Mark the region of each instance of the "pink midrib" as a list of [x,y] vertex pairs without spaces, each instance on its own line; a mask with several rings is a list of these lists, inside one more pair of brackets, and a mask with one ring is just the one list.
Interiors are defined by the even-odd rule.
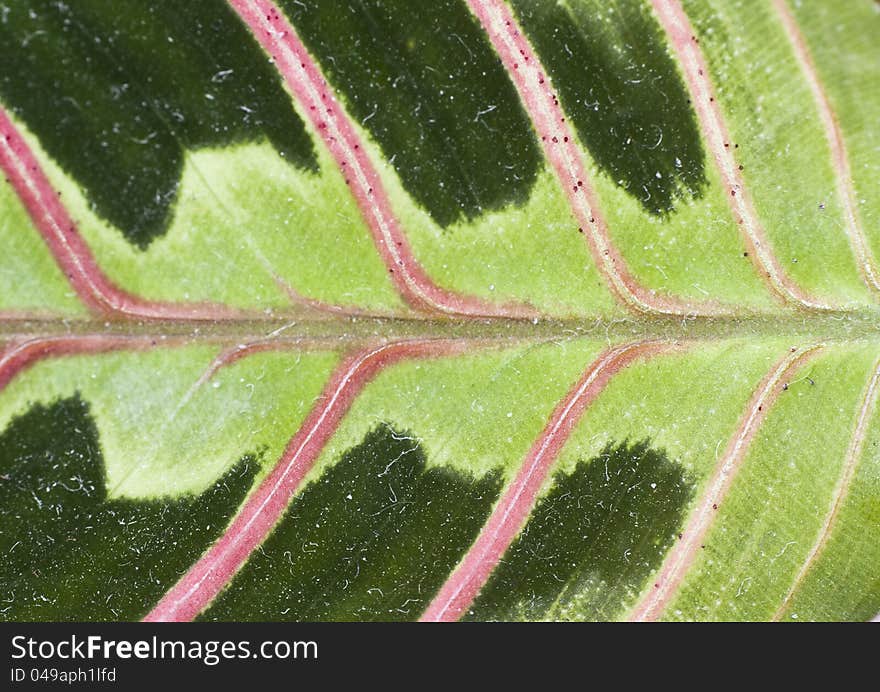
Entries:
[[291,499],[355,399],[370,380],[383,368],[401,359],[447,355],[461,352],[469,346],[459,341],[427,340],[394,343],[361,352],[345,360],[336,370],[310,413],[290,442],[273,470],[253,493],[223,535],[192,567],[144,619],[148,621],[189,621],[196,617],[220,592],[268,535],[288,506]]
[[[280,51],[284,64],[279,66],[286,81],[349,182],[395,285],[411,305],[420,309],[460,315],[532,318],[538,314],[531,306],[516,304],[501,305],[450,292],[435,285],[419,265],[390,207],[387,194],[350,120],[335,102],[316,64],[309,56],[289,22],[269,0],[229,0],[269,53]],[[468,0],[507,67],[539,132],[547,130],[541,141],[582,226],[588,229],[587,240],[596,262],[619,297],[638,310],[668,314],[716,314],[730,312],[710,302],[693,304],[655,294],[639,285],[626,268],[625,261],[611,242],[607,227],[598,210],[575,139],[547,85],[537,59],[506,6],[499,0]],[[0,160],[48,246],[84,304],[98,312],[156,319],[217,319],[243,316],[242,311],[219,305],[146,301],[115,286],[103,273],[30,150],[5,113],[0,111],[3,133]],[[722,175],[740,198],[731,200],[735,212],[740,212],[752,253],[777,291],[809,308],[824,309],[830,307],[807,298],[786,276],[770,250],[729,151],[722,144],[728,139],[717,104],[704,104],[707,87],[695,74],[704,74],[705,63],[698,49],[690,44],[690,24],[677,2],[655,0],[654,7],[678,54]],[[871,254],[865,242],[859,243],[850,189],[847,220],[857,255]],[[832,128],[832,145],[837,142],[835,161],[847,167],[838,130]],[[872,262],[862,263],[871,278]],[[518,68],[516,50],[523,62]]]
[[119,288],[103,273],[72,219],[63,205],[27,143],[12,122],[4,109],[0,106],[0,164],[54,258],[79,298],[89,309],[100,314],[153,319],[219,319],[243,316],[243,311],[212,304],[186,304],[144,300]]
[[639,358],[670,350],[675,346],[654,342],[641,342],[606,351],[593,361],[579,380],[555,409],[540,436],[536,439],[524,460],[516,477],[504,494],[472,547],[421,616],[420,621],[456,621],[466,612],[524,524],[534,505],[537,495],[544,483],[551,467],[586,409],[597,397],[615,374]]
[[546,156],[567,196],[573,214],[584,235],[594,261],[608,284],[623,303],[638,312],[669,315],[703,314],[707,315],[730,314],[732,309],[710,301],[694,303],[655,292],[641,285],[628,269],[626,261],[613,242],[607,223],[600,210],[597,193],[593,188],[573,130],[565,117],[538,57],[510,10],[502,0],[468,0],[469,7],[480,22],[505,66],[538,135]]
[[228,0],[230,4],[273,60],[291,93],[317,134],[327,147],[350,188],[392,281],[402,296],[412,307],[425,311],[467,316],[531,318],[539,315],[533,307],[520,304],[496,304],[441,288],[432,281],[416,258],[392,208],[383,183],[349,117],[339,106],[319,67],[309,54],[294,28],[275,4],[268,0]]
[[787,275],[773,251],[765,230],[756,211],[733,154],[734,146],[718,103],[714,97],[708,65],[699,47],[695,32],[679,0],[652,0],[653,9],[659,23],[666,33],[683,73],[700,126],[726,191],[725,195],[749,252],[749,256],[761,276],[781,298],[802,307],[815,310],[832,310],[832,306],[805,294]]
[[826,136],[831,152],[831,158],[839,195],[843,206],[846,232],[856,258],[859,270],[865,283],[874,290],[880,290],[876,260],[870,246],[869,242],[859,221],[858,206],[844,138],[830,101],[825,91],[805,40],[798,27],[797,22],[784,0],[773,0],[775,9],[811,91],[824,126]]
[[842,472],[833,494],[831,503],[815,541],[783,600],[772,619],[776,622],[780,620],[804,582],[807,575],[823,552],[836,524],[840,511],[844,504],[861,458],[869,422],[876,407],[877,397],[880,390],[880,363],[877,363],[863,395],[856,422],[846,453]]
[[[84,335],[77,336],[38,337],[21,341],[13,341],[6,344],[0,352],[0,390],[6,387],[13,378],[42,359],[62,356],[93,353],[103,353],[116,350],[146,350],[155,347],[155,339],[148,337],[102,335]],[[164,344],[174,343],[166,340]]]
[[801,349],[793,349],[776,363],[755,390],[739,423],[724,453],[717,462],[712,476],[707,483],[706,490],[693,511],[678,541],[668,553],[650,589],[632,610],[628,619],[632,621],[652,621],[659,618],[676,595],[708,532],[720,507],[736,477],[752,441],[760,426],[783,389],[783,381],[794,371],[819,352],[822,346],[816,345]]

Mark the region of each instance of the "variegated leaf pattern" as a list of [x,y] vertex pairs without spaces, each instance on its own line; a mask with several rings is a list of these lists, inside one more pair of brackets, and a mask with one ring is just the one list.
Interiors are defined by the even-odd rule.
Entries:
[[880,612],[880,266],[880,5],[870,0],[439,0],[75,0],[3,0],[0,4],[0,240],[0,618],[7,620],[867,620]]

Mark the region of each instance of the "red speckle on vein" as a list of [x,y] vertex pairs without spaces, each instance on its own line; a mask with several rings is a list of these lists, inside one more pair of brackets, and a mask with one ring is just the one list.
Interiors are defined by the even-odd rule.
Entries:
[[685,539],[674,545],[667,555],[656,577],[662,588],[645,596],[631,611],[629,619],[635,621],[653,621],[660,617],[675,596],[695,558],[697,547],[704,550],[705,544],[701,543],[711,527],[715,516],[713,512],[726,496],[736,477],[748,450],[765,416],[759,414],[765,406],[771,406],[776,400],[780,392],[778,384],[786,380],[808,360],[820,352],[822,346],[814,345],[799,351],[796,347],[780,358],[755,389],[738,424],[737,428],[724,453],[717,459],[713,473],[707,484],[706,489],[689,518],[683,534]]
[[[480,22],[510,75],[536,131],[541,134],[541,140],[547,160],[566,193],[574,215],[582,228],[590,228],[584,235],[587,245],[597,267],[616,296],[628,307],[637,312],[679,315],[686,314],[729,314],[733,310],[711,301],[696,303],[662,295],[641,285],[630,273],[623,258],[613,244],[606,224],[598,210],[597,195],[590,185],[583,156],[579,149],[560,109],[558,96],[544,83],[545,71],[527,40],[519,31],[510,9],[502,0],[467,0],[470,9]],[[518,63],[518,55],[529,56],[529,63]],[[583,186],[573,186],[572,179],[583,181]],[[560,144],[557,132],[561,134],[564,141]]]
[[[259,40],[267,52],[280,55],[276,65],[292,95],[301,104],[312,104],[316,97],[330,105],[329,123],[319,119],[311,105],[307,115],[339,167],[346,160],[352,177],[346,180],[365,221],[381,258],[387,266],[396,265],[402,268],[392,279],[397,290],[411,307],[427,312],[486,317],[533,318],[541,314],[530,306],[516,303],[497,304],[476,297],[459,294],[436,285],[417,260],[392,210],[390,201],[375,167],[362,146],[354,124],[329,95],[326,80],[302,43],[295,29],[270,0],[230,0],[230,4]],[[265,15],[271,15],[269,27],[263,26]]]
[[767,284],[779,297],[800,307],[815,310],[828,310],[833,306],[808,295],[789,277],[772,251],[762,224],[747,192],[730,148],[724,146],[731,141],[722,112],[711,93],[711,81],[705,59],[695,40],[689,19],[678,0],[652,0],[652,7],[660,25],[668,36],[670,45],[681,67],[696,115],[710,151],[726,188],[740,190],[740,195],[731,194],[728,199],[734,216],[745,220],[740,225],[743,238],[751,252],[750,256],[759,275],[768,279]]

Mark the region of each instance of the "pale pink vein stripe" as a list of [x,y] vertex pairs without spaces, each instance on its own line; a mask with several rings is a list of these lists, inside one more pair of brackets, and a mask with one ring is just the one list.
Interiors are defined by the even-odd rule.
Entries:
[[758,216],[733,153],[734,146],[719,106],[713,95],[708,66],[691,23],[678,0],[651,0],[654,10],[660,24],[667,34],[672,48],[681,66],[694,108],[709,148],[721,177],[731,209],[741,229],[750,257],[756,264],[757,269],[779,296],[802,307],[819,310],[830,310],[834,308],[807,295],[788,276],[775,256],[765,230]]
[[867,428],[876,406],[878,393],[880,389],[880,362],[878,362],[863,394],[854,430],[847,449],[842,473],[835,488],[830,506],[815,541],[784,599],[772,618],[778,622],[803,583],[806,576],[824,549],[831,535],[842,507],[846,499],[862,455]]
[[572,211],[586,240],[595,263],[618,298],[627,306],[645,313],[679,315],[704,314],[726,314],[733,311],[710,301],[693,303],[677,298],[660,294],[641,285],[628,268],[625,260],[612,241],[607,224],[600,211],[596,193],[592,188],[582,154],[578,148],[574,131],[566,120],[540,60],[503,0],[468,0],[468,5],[483,27],[509,74],[540,139],[544,152],[567,196]]
[[201,612],[234,576],[250,555],[269,534],[288,506],[293,496],[353,402],[368,382],[385,367],[402,359],[449,355],[462,352],[470,346],[465,342],[446,340],[424,340],[393,343],[362,351],[346,359],[336,369],[308,416],[290,441],[273,470],[250,496],[222,537],[202,556],[144,619],[148,621],[189,621]]
[[[63,336],[37,337],[21,341],[14,340],[6,344],[0,352],[0,391],[4,388],[15,376],[38,361],[45,358],[90,353],[101,353],[116,350],[146,350],[156,346],[156,338],[142,337],[103,335]],[[169,340],[163,340],[163,344],[171,345]]]
[[630,621],[653,621],[660,617],[673,598],[702,546],[703,540],[712,524],[719,508],[738,474],[747,451],[763,420],[783,389],[786,379],[821,349],[821,344],[800,349],[793,349],[778,361],[754,392],[732,438],[723,454],[718,460],[706,488],[678,541],[668,554],[655,579],[653,586],[633,609],[629,617]]
[[217,319],[240,316],[243,312],[219,305],[174,303],[144,300],[119,288],[103,273],[66,209],[59,199],[60,193],[53,189],[34,154],[3,108],[0,108],[0,165],[28,212],[33,222],[65,276],[80,299],[90,309],[101,314],[152,319]]
[[351,190],[371,233],[374,242],[395,286],[407,302],[414,308],[456,315],[528,318],[537,316],[537,311],[529,306],[514,304],[497,304],[452,292],[437,286],[420,265],[391,207],[387,192],[350,119],[338,102],[321,71],[302,43],[294,28],[271,0],[228,0],[230,4],[273,60],[291,93],[335,160]]
[[804,38],[793,15],[784,0],[774,0],[774,6],[787,36],[793,48],[795,56],[811,90],[824,127],[831,154],[838,192],[843,205],[846,232],[853,250],[859,270],[865,283],[874,290],[880,290],[876,260],[860,223],[858,213],[858,206],[848,157],[843,136],[833,109],[824,89]]
[[607,350],[592,362],[579,380],[554,410],[547,424],[528,452],[513,482],[509,485],[474,544],[437,594],[421,617],[421,621],[456,621],[466,612],[522,527],[553,464],[586,409],[599,395],[615,374],[639,358],[670,350],[676,346],[655,342],[640,342]]

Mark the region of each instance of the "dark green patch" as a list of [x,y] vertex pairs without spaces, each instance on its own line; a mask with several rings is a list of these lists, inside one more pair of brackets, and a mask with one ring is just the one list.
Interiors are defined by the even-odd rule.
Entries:
[[225,2],[210,0],[71,0],[12,0],[0,6],[0,97],[37,137],[50,156],[82,185],[95,211],[120,229],[127,239],[142,249],[165,232],[176,195],[186,150],[268,138],[282,156],[298,166],[318,170],[312,144],[276,72],[253,37]]
[[526,526],[509,550],[466,616],[469,620],[552,619],[611,620],[642,587],[645,579],[659,567],[676,534],[693,489],[680,466],[645,441],[634,445],[608,445],[601,455],[589,461],[580,461],[571,475],[557,474],[553,488],[538,504]]
[[514,88],[487,39],[462,0],[434,0],[425,3],[402,0],[281,0],[281,5],[293,21],[304,42],[320,61],[334,86],[345,96],[349,112],[369,130],[399,175],[406,190],[444,227],[464,217],[471,220],[486,211],[525,201],[540,167],[540,150]]
[[201,619],[208,620],[416,620],[475,538],[500,492],[500,474],[490,474],[476,480],[446,468],[426,468],[424,453],[417,440],[384,424],[373,431],[298,495],[277,527]]
[[86,404],[77,396],[46,406],[38,405],[12,422],[0,436],[0,571],[0,619],[9,621],[38,620],[66,621],[129,620],[141,618],[220,534],[252,484],[258,466],[251,457],[242,460],[199,497],[188,496],[150,501],[108,498],[97,431]]
[[672,212],[676,196],[700,196],[705,185],[704,158],[699,129],[684,85],[669,54],[660,28],[641,0],[623,0],[610,4],[588,4],[580,0],[511,0],[517,15],[552,79],[563,106],[599,167],[653,214]]

